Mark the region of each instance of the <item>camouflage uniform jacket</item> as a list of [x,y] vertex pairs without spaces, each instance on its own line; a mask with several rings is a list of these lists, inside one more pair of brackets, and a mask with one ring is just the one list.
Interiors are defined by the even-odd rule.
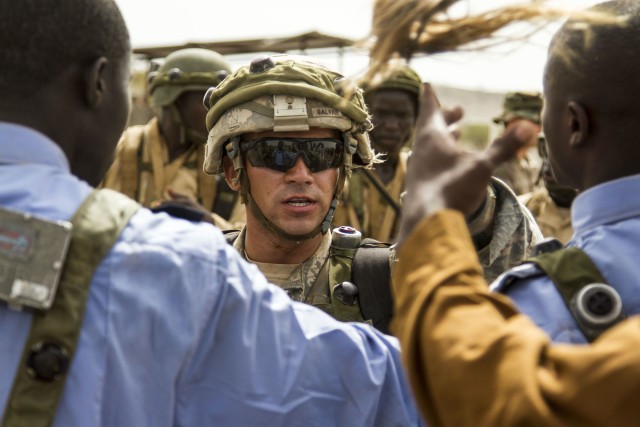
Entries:
[[[274,279],[272,272],[277,265],[254,262],[270,282],[275,284],[284,290],[292,300],[309,304],[321,309],[335,318],[329,287],[329,278],[328,261],[332,238],[331,233],[327,232],[324,236],[319,246],[311,257],[294,268],[285,281]],[[247,257],[244,247],[246,231],[246,226],[234,241],[233,246],[244,258],[251,262]]]
[[[514,193],[500,180],[493,178],[488,189],[487,201],[482,209],[468,225],[474,241],[480,262],[484,270],[485,279],[490,283],[503,272],[517,265],[530,256],[533,247],[543,239],[542,234],[532,215],[518,200]],[[491,221],[493,221],[493,226],[488,228]]]
[[155,118],[145,125],[129,127],[123,134],[117,146],[114,162],[108,171],[101,185],[102,188],[109,188],[125,194],[147,207],[156,202],[168,200],[167,187],[196,201],[209,209],[213,208],[217,196],[231,198],[228,203],[234,203],[228,220],[216,214],[212,215],[216,225],[222,229],[236,229],[242,227],[245,221],[245,211],[238,198],[230,191],[217,194],[218,182],[223,178],[219,176],[211,176],[204,173],[203,169],[205,145],[200,145],[186,152],[169,163],[167,145],[160,132],[158,122]]
[[[543,239],[542,234],[530,212],[519,203],[515,194],[503,182],[494,178],[488,188],[488,195],[487,202],[482,210],[469,224],[469,228],[474,240],[480,261],[483,267],[486,280],[490,283],[503,272],[510,268],[519,264],[531,255],[532,248]],[[353,205],[346,202],[336,214],[335,225],[350,225],[358,228],[359,223],[354,218],[354,214],[348,215],[344,213],[355,212]],[[356,188],[350,187],[349,199],[354,200]],[[372,223],[370,228],[374,228],[378,223]],[[493,226],[487,229],[493,220]]]
[[519,200],[528,208],[533,215],[541,230],[542,234],[546,237],[552,237],[556,238],[565,244],[573,237],[573,229],[571,221],[571,212],[569,208],[562,208],[557,206],[545,188],[540,188],[534,192],[519,196]]

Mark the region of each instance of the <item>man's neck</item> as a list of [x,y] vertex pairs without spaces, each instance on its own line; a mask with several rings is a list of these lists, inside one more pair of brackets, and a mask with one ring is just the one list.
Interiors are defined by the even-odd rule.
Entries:
[[263,228],[257,221],[247,218],[246,232],[245,236],[244,249],[247,255],[251,260],[262,263],[281,264],[299,264],[310,258],[315,252],[321,244],[323,236],[319,234],[309,239],[297,242],[282,238]]
[[392,181],[392,180],[395,175],[396,169],[398,162],[398,153],[393,156],[389,156],[385,162],[376,165],[374,170],[376,174],[380,180],[385,185]]

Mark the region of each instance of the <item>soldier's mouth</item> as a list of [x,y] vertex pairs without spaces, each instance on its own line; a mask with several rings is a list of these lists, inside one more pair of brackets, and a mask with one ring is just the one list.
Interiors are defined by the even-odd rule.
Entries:
[[312,202],[310,200],[304,199],[292,199],[285,202],[291,206],[296,207],[304,207],[310,205]]

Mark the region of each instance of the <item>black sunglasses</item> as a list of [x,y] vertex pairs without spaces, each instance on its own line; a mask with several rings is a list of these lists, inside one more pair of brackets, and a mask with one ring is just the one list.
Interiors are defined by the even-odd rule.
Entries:
[[294,166],[299,156],[302,156],[303,160],[309,169],[314,173],[341,166],[343,159],[343,141],[333,138],[289,138],[267,137],[254,140],[241,142],[240,148],[254,167],[264,167],[281,172],[285,172]]

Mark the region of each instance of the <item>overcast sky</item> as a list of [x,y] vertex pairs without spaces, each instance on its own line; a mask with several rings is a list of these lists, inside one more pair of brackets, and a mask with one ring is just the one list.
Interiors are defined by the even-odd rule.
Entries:
[[[370,32],[373,0],[141,0],[116,0],[121,9],[130,30],[133,47],[145,47],[181,44],[187,42],[209,42],[290,36],[312,31],[354,39],[364,38]],[[412,64],[425,80],[437,84],[500,92],[512,90],[540,90],[547,44],[556,27],[552,25],[527,41],[504,47],[492,52],[466,52],[415,59]],[[340,63],[334,51],[309,51],[317,58],[347,75],[359,72],[367,66],[366,52],[347,55]],[[463,7],[491,7],[515,2],[511,0],[469,0]],[[238,67],[249,62],[253,55],[229,57],[233,66]],[[598,0],[563,0],[562,3],[587,7]]]

